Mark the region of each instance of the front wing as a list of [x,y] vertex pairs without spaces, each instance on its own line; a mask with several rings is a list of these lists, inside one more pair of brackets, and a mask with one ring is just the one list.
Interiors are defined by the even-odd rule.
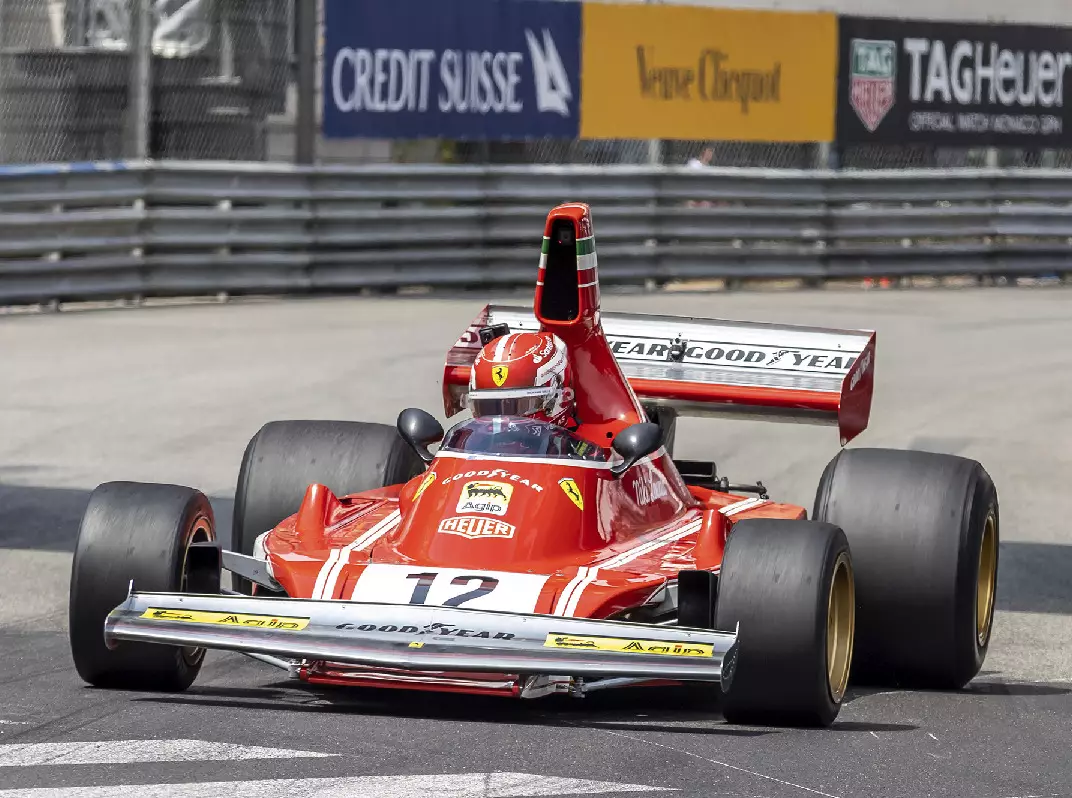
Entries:
[[730,682],[736,660],[737,633],[574,618],[445,607],[257,597],[133,592],[107,616],[103,635],[109,649],[128,641],[229,650],[303,660],[332,662],[415,671],[509,673],[521,676],[555,674],[577,677],[613,677]]

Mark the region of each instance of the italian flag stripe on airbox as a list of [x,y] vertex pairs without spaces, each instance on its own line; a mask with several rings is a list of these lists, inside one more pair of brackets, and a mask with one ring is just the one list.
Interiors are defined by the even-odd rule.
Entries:
[[[576,243],[577,266],[579,271],[582,271],[595,268],[596,264],[594,237],[586,237],[588,238],[579,239]],[[549,251],[550,238],[544,235],[541,248],[540,268],[545,268]]]

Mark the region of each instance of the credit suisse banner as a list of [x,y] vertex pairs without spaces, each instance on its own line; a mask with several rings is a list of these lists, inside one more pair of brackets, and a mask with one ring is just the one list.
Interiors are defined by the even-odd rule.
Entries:
[[584,4],[581,136],[585,138],[649,138],[792,142],[829,141],[833,140],[837,75],[837,18],[834,14],[780,12],[663,5],[615,5],[591,2]]
[[1072,67],[1072,28],[1006,25],[966,25],[957,23],[840,17],[840,69],[837,118],[838,143],[921,143],[954,145],[1054,147],[1072,143],[1072,117],[1069,113]]
[[519,139],[543,137],[577,138],[579,128],[581,3],[556,0],[325,0],[325,42],[323,88],[323,134],[330,138],[392,138]]

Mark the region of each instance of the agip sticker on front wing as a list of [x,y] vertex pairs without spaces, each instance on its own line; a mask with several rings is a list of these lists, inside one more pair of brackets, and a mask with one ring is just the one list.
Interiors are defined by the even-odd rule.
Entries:
[[190,623],[239,626],[297,631],[304,629],[309,625],[309,618],[287,617],[264,615],[166,609],[149,607],[140,617],[147,619],[186,622]]
[[608,637],[582,636],[549,633],[545,640],[544,647],[567,649],[662,655],[673,656],[710,657],[714,656],[714,646],[709,644],[675,641],[658,641]]

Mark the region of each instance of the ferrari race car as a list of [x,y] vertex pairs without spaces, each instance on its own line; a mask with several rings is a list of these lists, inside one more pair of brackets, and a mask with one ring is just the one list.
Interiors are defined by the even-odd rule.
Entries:
[[843,447],[867,427],[873,391],[875,333],[602,312],[590,210],[584,204],[565,204],[547,216],[532,308],[487,305],[447,353],[442,385],[447,419],[464,410],[472,366],[484,345],[517,331],[551,331],[566,345],[573,368],[577,424],[572,430],[523,416],[465,417],[448,430],[423,409],[402,409],[395,426],[359,422],[281,421],[264,425],[246,448],[237,486],[231,548],[220,548],[209,501],[196,489],[162,484],[106,483],[95,489],[81,524],[70,589],[70,642],[77,671],[91,686],[180,691],[193,684],[208,648],[241,652],[310,683],[528,697],[645,685],[706,684],[730,723],[823,726],[834,722],[850,682],[957,689],[977,675],[987,651],[995,606],[1000,517],[995,486],[979,462],[937,453],[844,447],[822,472],[812,509],[772,501],[764,484],[733,484],[710,463],[673,458],[677,417],[716,414],[836,425]]

